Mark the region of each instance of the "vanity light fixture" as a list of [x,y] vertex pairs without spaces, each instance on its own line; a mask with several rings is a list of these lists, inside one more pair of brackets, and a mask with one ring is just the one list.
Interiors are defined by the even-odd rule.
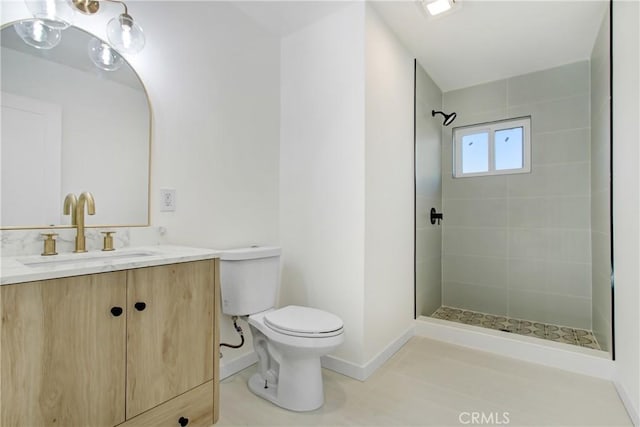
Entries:
[[123,13],[111,19],[107,25],[107,37],[109,41],[119,52],[124,53],[135,54],[141,51],[145,44],[145,37],[141,27],[135,22],[131,15],[128,14],[128,9],[125,3],[119,0],[70,0],[74,7],[83,14],[92,15],[98,12],[100,8],[100,2],[120,3],[124,9]]
[[61,40],[61,30],[45,25],[43,20],[38,19],[34,20],[21,21],[13,25],[16,32],[25,43],[38,49],[50,49],[58,45]]
[[89,57],[96,66],[107,71],[114,71],[120,68],[124,62],[123,58],[110,46],[102,41],[94,37],[88,42],[88,49]]
[[72,21],[75,14],[75,10],[69,6],[68,0],[25,0],[25,4],[34,17],[39,20],[45,25],[53,29],[62,30],[68,28]]
[[[27,7],[40,24],[53,29],[62,30],[69,26],[76,11],[89,15],[96,14],[100,9],[100,2],[120,3],[124,8],[124,13],[112,18],[107,24],[106,30],[108,39],[112,46],[120,53],[136,54],[142,50],[145,44],[145,37],[141,28],[128,13],[128,8],[122,0],[25,0]],[[25,42],[30,43],[21,35]]]

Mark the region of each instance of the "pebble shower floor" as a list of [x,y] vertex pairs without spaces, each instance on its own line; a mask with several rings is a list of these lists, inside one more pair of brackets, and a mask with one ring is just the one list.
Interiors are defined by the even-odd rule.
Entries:
[[573,345],[600,350],[600,347],[591,331],[562,326],[555,325],[488,314],[450,307],[442,306],[433,313],[430,317],[461,323],[514,333],[521,335],[530,336]]

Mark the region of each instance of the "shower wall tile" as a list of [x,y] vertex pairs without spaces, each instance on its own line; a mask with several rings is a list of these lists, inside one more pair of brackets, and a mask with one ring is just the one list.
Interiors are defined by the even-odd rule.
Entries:
[[440,257],[432,257],[424,260],[418,259],[416,262],[416,283],[429,283],[438,284],[438,286],[416,286],[416,313],[419,315],[429,316],[439,308],[442,300],[441,273],[441,262]]
[[591,330],[591,298],[576,297],[554,294],[542,293],[529,291],[513,290],[509,292],[508,311],[508,316],[523,319],[548,323],[552,320],[558,325]]
[[586,128],[590,127],[590,95],[587,93],[582,95],[576,95],[569,98],[556,99],[546,102],[519,105],[508,108],[508,115],[512,117],[531,116],[531,129],[532,133],[548,132],[561,130]]
[[506,227],[507,223],[507,199],[499,199],[487,198],[485,199],[447,199],[446,204],[447,213],[446,220],[447,226],[476,227]]
[[589,229],[590,217],[589,211],[591,202],[589,196],[577,196],[575,197],[542,197],[520,198],[510,198],[508,204],[508,223],[510,228],[556,228]]
[[508,274],[510,289],[543,293],[589,298],[591,297],[591,289],[584,284],[591,282],[591,266],[586,263],[575,263],[523,258],[513,258],[508,260]]
[[509,258],[525,258],[566,262],[591,263],[591,236],[589,230],[555,229],[511,229],[509,233]]
[[496,198],[505,197],[507,193],[507,175],[469,178],[459,178],[455,179],[448,175],[442,177],[443,187],[443,204],[450,199],[456,199],[467,198],[471,199],[492,198]]
[[441,267],[442,227],[430,224],[429,211],[433,207],[442,212],[442,174],[441,167],[442,125],[431,117],[431,110],[441,110],[442,100],[442,92],[419,64],[416,68],[416,133],[415,138],[416,148],[415,165],[416,187],[416,294],[416,315],[430,315],[441,305],[442,299],[441,291],[442,287]]
[[590,156],[589,150],[585,149],[585,141],[589,140],[590,131],[587,127],[583,129],[574,129],[551,132],[543,132],[532,135],[532,140],[536,142],[532,146],[532,166],[551,164],[579,162],[590,162]]
[[591,217],[589,213],[591,202],[590,196],[568,196],[549,198],[545,199],[546,201],[548,217],[548,227],[553,228],[580,229],[589,230],[591,221]]
[[507,253],[507,233],[506,229],[488,228],[457,228],[448,226],[443,228],[443,244],[442,255],[470,255],[500,257],[506,257]]
[[[458,112],[455,127],[520,116],[532,116],[532,173],[452,179],[451,127],[443,128],[442,175],[444,220],[442,229],[443,251],[442,267],[443,281],[443,302],[447,305],[590,329],[591,325],[592,272],[592,240],[591,229],[593,205],[592,184],[594,173],[591,162],[592,155],[598,154],[591,145],[591,120],[590,66],[588,60],[443,94],[444,110]],[[597,212],[601,218],[609,214],[603,207]],[[599,201],[607,196],[602,194]]]
[[[476,114],[487,111],[498,110],[505,107],[507,96],[507,84],[506,80],[502,80],[478,85],[458,90],[451,91],[446,93],[443,99],[443,109],[447,111],[457,111],[459,118],[464,118],[465,115],[472,114]],[[455,126],[460,126],[457,118]]]
[[434,256],[434,254],[440,254],[442,245],[441,242],[441,236],[442,234],[440,229],[435,227],[426,228],[417,230],[416,235],[416,259],[423,260]]
[[539,102],[544,102],[552,99],[563,98],[589,93],[590,77],[589,61],[583,61],[575,63],[511,78],[508,81],[508,104],[514,106]]
[[499,315],[507,315],[507,296],[505,288],[490,287],[474,284],[468,284],[452,282],[443,282],[443,305],[453,307]]
[[472,256],[456,255],[444,255],[442,261],[442,273],[443,281],[448,282],[466,283],[506,289],[507,285],[507,260],[502,257]]
[[532,169],[531,173],[507,175],[508,193],[509,197],[531,197],[554,196],[590,196],[590,166],[588,162],[579,163],[540,165]]
[[611,252],[610,205],[610,73],[609,60],[610,30],[609,11],[607,11],[599,30],[591,56],[591,156],[591,179],[592,255],[593,297],[592,312],[594,333],[603,350],[611,350]]

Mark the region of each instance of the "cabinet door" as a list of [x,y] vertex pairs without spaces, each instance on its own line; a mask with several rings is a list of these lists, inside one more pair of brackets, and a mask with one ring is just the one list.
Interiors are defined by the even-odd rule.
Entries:
[[3,427],[16,426],[112,426],[124,421],[126,319],[123,311],[118,317],[110,310],[114,307],[126,308],[126,275],[123,271],[68,278],[0,286],[0,305],[2,320],[0,343],[1,412],[0,423]]
[[214,260],[200,261],[129,270],[127,280],[128,317],[127,332],[127,419],[170,399],[212,379],[214,354]]

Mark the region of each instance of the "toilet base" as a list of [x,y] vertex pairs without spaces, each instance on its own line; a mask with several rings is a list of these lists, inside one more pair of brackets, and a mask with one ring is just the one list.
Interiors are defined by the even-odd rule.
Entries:
[[251,391],[258,396],[273,403],[274,404],[288,410],[302,412],[315,410],[323,406],[324,402],[322,390],[322,386],[320,386],[320,396],[318,396],[317,389],[313,391],[309,397],[300,399],[301,396],[294,402],[283,401],[282,399],[278,399],[278,384],[267,383],[267,388],[265,388],[265,381],[263,377],[260,373],[255,373],[250,378],[248,382],[248,386]]

